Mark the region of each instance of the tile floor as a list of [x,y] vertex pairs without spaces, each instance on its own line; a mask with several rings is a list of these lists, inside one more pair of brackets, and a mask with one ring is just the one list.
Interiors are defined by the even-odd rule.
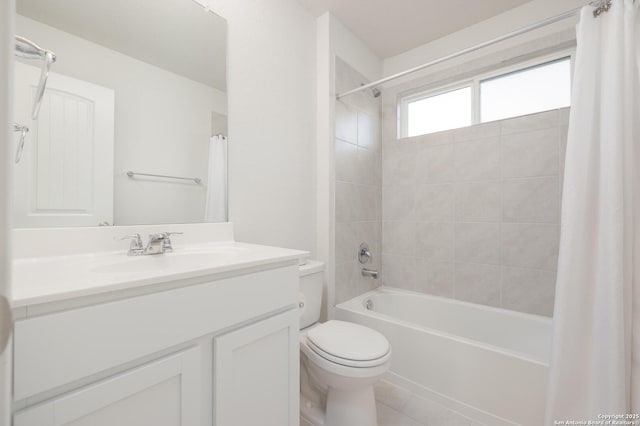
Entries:
[[408,390],[397,386],[385,381],[380,381],[375,387],[375,393],[377,405],[378,421],[378,426],[485,426],[481,423],[473,420],[432,401],[413,394]]
[[[485,426],[485,425],[447,408],[433,401],[414,394],[408,390],[383,380],[376,384],[374,389],[375,393],[378,419],[378,426]],[[300,426],[317,426],[301,418]]]

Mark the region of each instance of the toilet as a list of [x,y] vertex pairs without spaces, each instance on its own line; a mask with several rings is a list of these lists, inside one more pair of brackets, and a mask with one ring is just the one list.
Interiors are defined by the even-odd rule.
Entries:
[[376,410],[373,386],[389,368],[391,353],[390,344],[384,336],[375,330],[353,323],[334,320],[319,324],[323,292],[323,276],[324,264],[316,261],[309,261],[300,267],[300,334],[301,386],[301,426],[377,426]]

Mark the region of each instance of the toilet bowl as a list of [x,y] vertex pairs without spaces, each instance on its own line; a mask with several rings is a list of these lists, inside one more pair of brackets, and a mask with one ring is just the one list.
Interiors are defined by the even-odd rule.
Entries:
[[317,302],[322,300],[322,270],[316,262],[301,267],[301,329],[300,338],[301,360],[301,415],[304,424],[316,426],[377,426],[376,410],[373,386],[390,367],[391,349],[388,340],[379,332],[357,324],[333,320],[318,324],[320,310]]

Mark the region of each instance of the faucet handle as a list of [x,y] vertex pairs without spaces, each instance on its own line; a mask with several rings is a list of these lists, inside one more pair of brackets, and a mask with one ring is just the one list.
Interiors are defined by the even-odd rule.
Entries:
[[181,235],[184,233],[182,232],[165,232],[164,235],[163,246],[163,250],[166,252],[171,252],[173,251],[172,242],[170,237],[173,235]]
[[134,251],[143,249],[143,245],[140,233],[136,233],[131,235],[120,238],[120,240],[130,240],[129,254],[132,254]]
[[368,262],[372,259],[372,255],[366,242],[362,242],[358,249],[358,259],[361,264],[364,264]]
[[182,232],[164,232],[165,237],[170,237],[172,235],[181,235],[184,233]]

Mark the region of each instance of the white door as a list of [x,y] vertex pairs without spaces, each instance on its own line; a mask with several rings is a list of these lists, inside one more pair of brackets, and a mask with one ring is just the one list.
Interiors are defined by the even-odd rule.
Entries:
[[200,348],[195,347],[170,356],[144,365],[136,369],[50,400],[42,404],[17,412],[14,417],[14,426],[192,426],[201,425],[202,402],[201,365]]
[[[15,122],[29,127],[22,159],[15,167],[14,188],[13,223],[15,227],[96,226],[103,221],[113,225],[113,163],[114,131],[114,90],[51,72],[49,77],[38,120],[33,122],[30,115],[41,69],[16,62],[15,75]],[[15,134],[15,144],[19,137]]]
[[299,423],[299,314],[297,310],[292,310],[214,339],[214,425],[219,426],[247,426],[251,425],[270,426],[293,426]]

